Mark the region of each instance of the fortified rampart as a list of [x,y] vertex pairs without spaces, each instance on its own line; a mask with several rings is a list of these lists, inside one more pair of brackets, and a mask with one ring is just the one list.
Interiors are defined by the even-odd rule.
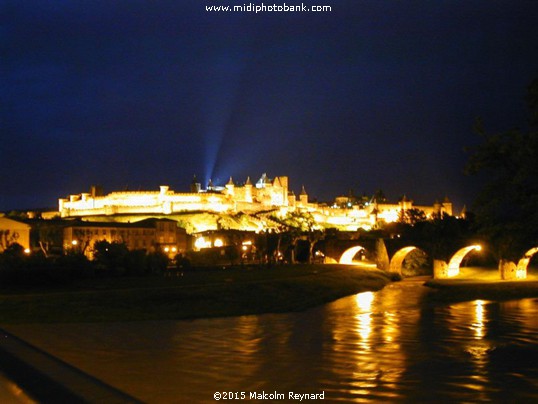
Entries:
[[248,177],[244,184],[235,184],[231,177],[226,186],[215,186],[210,180],[205,190],[194,178],[189,192],[175,192],[165,185],[160,186],[159,191],[134,191],[112,192],[106,195],[96,187],[92,187],[91,192],[71,195],[67,198],[59,199],[59,212],[62,217],[110,216],[124,214],[153,214],[158,215],[202,211],[218,213],[234,213],[241,212],[252,213],[274,209],[284,215],[289,212],[298,211],[310,213],[317,224],[323,227],[333,227],[343,230],[355,231],[360,228],[371,229],[381,222],[389,223],[399,220],[406,211],[421,211],[427,219],[444,214],[452,215],[452,205],[448,199],[441,203],[437,202],[430,206],[415,206],[412,201],[404,197],[397,203],[379,202],[375,200],[358,202],[347,197],[337,197],[334,205],[312,203],[308,202],[308,195],[303,187],[298,198],[289,188],[289,180],[287,176],[281,176],[270,179],[264,173],[254,185]]

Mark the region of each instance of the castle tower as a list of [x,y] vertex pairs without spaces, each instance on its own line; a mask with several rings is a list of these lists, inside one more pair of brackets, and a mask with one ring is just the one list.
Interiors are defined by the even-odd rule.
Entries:
[[226,187],[227,193],[227,195],[232,196],[233,198],[234,194],[235,186],[233,180],[231,176],[228,182],[225,187]]
[[442,207],[441,202],[440,204],[438,200],[436,200],[433,205],[433,213],[434,217],[441,218],[442,214],[442,210],[441,212]]
[[293,190],[288,193],[288,206],[295,208],[297,204],[297,201],[295,193],[294,194]]
[[453,214],[453,208],[452,203],[449,199],[448,196],[445,196],[445,197],[442,204],[443,210],[445,212],[449,215],[452,216]]
[[278,176],[272,181],[271,198],[272,204],[278,206],[288,206],[288,176]]
[[406,195],[404,195],[399,203],[400,207],[402,211],[405,211],[412,208],[413,202],[412,200],[408,199]]
[[191,184],[190,189],[192,193],[199,193],[201,190],[201,185],[198,181],[196,177],[196,175],[194,175]]
[[160,188],[160,195],[165,195],[167,194],[169,190],[169,186],[165,185],[162,185],[158,188]]
[[303,184],[302,189],[299,197],[300,199],[300,204],[304,207],[306,207],[308,204],[308,195],[305,189],[304,185]]
[[92,198],[94,198],[100,196],[104,196],[104,194],[103,187],[99,185],[92,185],[90,189],[90,194]]
[[244,187],[245,187],[245,201],[249,203],[253,203],[252,192],[253,185],[250,179],[250,177],[247,177]]

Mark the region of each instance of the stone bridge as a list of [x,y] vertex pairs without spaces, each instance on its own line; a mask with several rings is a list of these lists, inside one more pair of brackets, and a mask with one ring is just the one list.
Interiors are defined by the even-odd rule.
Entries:
[[[402,275],[402,268],[405,260],[410,253],[418,249],[433,259],[433,278],[448,278],[456,276],[460,273],[460,266],[465,257],[474,252],[480,252],[483,245],[475,240],[465,240],[455,241],[442,252],[436,251],[435,245],[429,242],[414,242],[397,238],[393,239],[380,239],[340,240],[335,240],[321,245],[321,251],[325,254],[327,261],[345,264],[350,264],[365,260],[375,263],[377,268]],[[531,259],[538,251],[538,246],[528,250],[517,263],[509,261],[499,261],[499,270],[500,278],[504,280],[517,279],[526,279],[528,265]]]

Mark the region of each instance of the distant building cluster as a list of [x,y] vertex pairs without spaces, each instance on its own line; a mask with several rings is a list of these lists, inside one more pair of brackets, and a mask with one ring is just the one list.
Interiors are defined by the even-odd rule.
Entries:
[[144,250],[148,252],[161,251],[171,258],[186,252],[192,244],[186,230],[178,226],[176,221],[162,218],[150,218],[131,223],[73,220],[56,220],[24,219],[16,220],[6,217],[0,217],[0,253],[6,250],[10,245],[17,244],[21,245],[27,254],[34,250],[41,250],[45,255],[52,254],[61,254],[67,251],[75,251],[83,253],[89,258],[93,259],[93,247],[96,242],[102,241],[124,243],[129,250]]
[[190,192],[175,192],[165,185],[161,186],[159,191],[131,191],[113,192],[105,195],[99,187],[92,187],[89,193],[76,194],[59,200],[59,213],[62,218],[74,217],[107,216],[125,214],[168,215],[178,213],[203,211],[221,213],[235,213],[239,212],[254,213],[273,209],[281,216],[291,212],[309,212],[317,223],[323,227],[337,227],[343,230],[355,231],[359,228],[370,229],[375,227],[381,222],[391,223],[399,220],[402,214],[407,211],[417,210],[423,212],[426,219],[445,214],[452,215],[452,203],[447,198],[430,206],[414,205],[413,201],[405,197],[396,203],[389,203],[383,198],[358,198],[351,196],[338,196],[332,204],[310,202],[304,186],[298,196],[289,189],[289,180],[287,176],[281,176],[271,179],[264,173],[254,185],[248,177],[242,185],[235,184],[232,178],[223,186],[214,185],[211,179],[204,190],[195,177],[192,182]]
[[[416,205],[406,197],[395,203],[389,203],[381,192],[371,197],[339,196],[331,203],[311,202],[303,185],[298,195],[290,190],[288,176],[270,178],[264,173],[255,184],[248,177],[243,184],[236,184],[231,177],[225,185],[214,185],[211,180],[204,189],[194,176],[189,192],[176,192],[164,185],[157,191],[124,191],[105,194],[100,187],[93,186],[88,193],[75,194],[59,200],[59,210],[55,212],[43,212],[39,218],[35,217],[29,211],[24,221],[0,216],[0,253],[14,243],[20,244],[27,251],[40,249],[45,253],[59,253],[75,249],[92,258],[93,246],[98,241],[123,242],[130,250],[163,251],[171,258],[194,249],[225,246],[226,237],[233,235],[234,244],[243,243],[243,249],[248,250],[252,239],[246,232],[280,231],[287,218],[308,217],[309,228],[335,228],[342,231],[368,230],[387,223],[408,219],[411,213],[424,219],[452,215],[452,204],[447,198],[430,206]],[[227,236],[223,231],[241,232],[243,236],[231,233]]]

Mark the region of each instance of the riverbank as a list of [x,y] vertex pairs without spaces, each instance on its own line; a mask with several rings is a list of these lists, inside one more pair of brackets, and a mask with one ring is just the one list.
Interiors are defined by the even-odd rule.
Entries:
[[500,280],[498,272],[496,269],[475,268],[471,267],[469,268],[462,268],[461,274],[454,278],[446,279],[432,279],[425,282],[424,285],[432,289],[436,293],[430,294],[430,298],[436,300],[465,301],[478,299],[499,301],[531,297],[538,297],[538,277],[534,274],[529,274],[527,279],[523,280],[512,281]]
[[0,323],[8,324],[27,323],[94,322],[188,319],[297,311],[326,303],[351,294],[382,289],[391,279],[386,272],[373,269],[342,265],[313,264],[309,265],[286,265],[260,269],[231,268],[214,270],[195,270],[171,273],[165,277],[109,278],[78,281],[68,288],[52,290],[0,290]]

